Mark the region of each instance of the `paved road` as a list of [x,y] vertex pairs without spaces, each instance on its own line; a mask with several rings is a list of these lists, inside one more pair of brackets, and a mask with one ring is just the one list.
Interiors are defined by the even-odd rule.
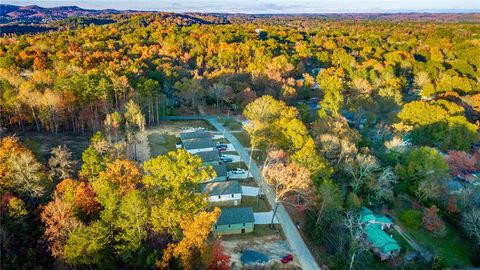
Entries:
[[[283,205],[279,205],[276,216],[280,224],[281,224],[287,240],[294,254],[296,254],[303,270],[315,270],[320,268],[304,241]],[[217,120],[215,116],[199,115],[193,116],[174,116],[166,117],[167,120],[206,120],[219,131],[225,134],[225,138],[231,142],[244,161],[248,164],[249,157],[249,153],[233,135],[230,131],[224,128]],[[250,172],[265,194],[271,206],[275,205],[275,195],[272,189],[261,180],[261,175],[260,170],[253,160],[251,163],[251,168]]]

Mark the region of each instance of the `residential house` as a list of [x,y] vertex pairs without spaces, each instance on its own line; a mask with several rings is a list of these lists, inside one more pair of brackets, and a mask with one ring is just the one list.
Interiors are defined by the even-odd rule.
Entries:
[[221,210],[221,214],[213,228],[213,232],[215,235],[236,234],[240,234],[252,232],[254,228],[254,224],[255,220],[252,207],[242,207],[240,208],[224,208]]
[[396,240],[387,234],[384,230],[392,227],[393,223],[390,219],[383,215],[376,214],[366,207],[362,207],[360,210],[360,222],[364,227],[365,240],[376,254],[383,260],[389,259],[399,254],[400,250],[400,247]]
[[182,140],[183,147],[189,152],[193,154],[201,152],[205,152],[212,151],[216,150],[216,145],[214,141],[209,137],[204,137],[206,138],[199,138],[184,140]]
[[381,226],[381,229],[390,229],[393,224],[392,220],[383,215],[374,214],[371,210],[363,206],[360,210],[360,222],[363,224],[377,224]]
[[208,132],[204,130],[195,130],[197,131],[180,133],[180,137],[182,142],[186,140],[202,138],[212,138],[211,134]]
[[217,165],[212,165],[214,172],[215,170],[216,176],[214,179],[207,180],[213,182],[224,181],[228,180],[227,168],[225,164],[221,164]]
[[201,192],[209,195],[208,199],[210,203],[215,206],[235,206],[240,205],[242,197],[242,190],[240,185],[238,181],[232,180],[233,181],[216,182],[212,182],[201,185]]
[[366,240],[371,247],[374,252],[383,260],[391,259],[399,254],[401,248],[397,241],[387,234],[386,232],[382,230],[382,226],[379,224],[369,223],[371,224],[367,224],[365,228]]
[[199,152],[194,155],[198,155],[202,160],[205,165],[219,165],[220,161],[219,152],[218,150],[214,150],[212,151]]

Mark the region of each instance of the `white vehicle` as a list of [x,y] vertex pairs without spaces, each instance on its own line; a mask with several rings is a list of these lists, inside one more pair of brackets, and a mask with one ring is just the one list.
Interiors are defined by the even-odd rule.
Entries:
[[231,171],[232,174],[242,174],[246,173],[246,170],[245,170],[241,168],[237,168]]

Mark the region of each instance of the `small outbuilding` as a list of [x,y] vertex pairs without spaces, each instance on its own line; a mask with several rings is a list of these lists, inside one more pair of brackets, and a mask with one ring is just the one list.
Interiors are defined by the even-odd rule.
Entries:
[[253,209],[250,207],[242,207],[240,208],[224,208],[221,210],[221,214],[213,228],[213,233],[217,235],[238,234],[249,233],[253,231],[254,227],[255,217],[254,219]]
[[232,180],[234,181],[214,182],[209,183],[201,185],[201,192],[208,194],[208,199],[210,203],[215,206],[235,206],[240,205],[242,197],[242,189],[238,181]]

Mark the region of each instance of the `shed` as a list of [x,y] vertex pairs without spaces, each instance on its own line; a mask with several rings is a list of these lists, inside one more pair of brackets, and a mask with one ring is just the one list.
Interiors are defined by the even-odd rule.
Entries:
[[238,181],[232,180],[234,181],[217,182],[213,182],[201,185],[201,192],[209,194],[209,201],[212,205],[221,206],[236,206],[241,203],[242,195],[242,190],[240,185]]
[[253,209],[250,207],[241,207],[239,208],[224,208],[221,210],[221,214],[216,223],[213,230],[214,234],[220,235],[225,234],[233,234],[248,233],[253,231],[254,227],[255,217],[254,219]]

